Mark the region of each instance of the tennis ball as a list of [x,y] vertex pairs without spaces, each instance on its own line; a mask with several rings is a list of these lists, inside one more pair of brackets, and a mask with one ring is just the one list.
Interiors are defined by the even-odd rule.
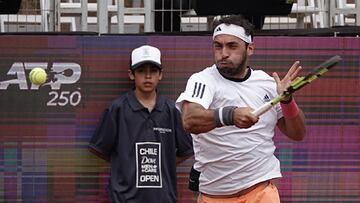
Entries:
[[30,73],[29,76],[30,81],[34,84],[36,85],[40,85],[46,82],[47,76],[47,75],[44,69],[40,68],[33,68]]

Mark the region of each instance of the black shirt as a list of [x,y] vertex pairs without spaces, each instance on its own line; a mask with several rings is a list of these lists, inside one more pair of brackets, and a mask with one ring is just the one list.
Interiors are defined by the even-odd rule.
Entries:
[[111,103],[111,105],[106,109],[100,122],[92,138],[91,138],[89,147],[107,156],[111,157],[111,171],[109,185],[109,197],[112,202],[141,202],[172,203],[176,202],[176,156],[184,156],[193,154],[192,142],[190,134],[186,133],[183,128],[181,122],[180,113],[176,108],[174,102],[162,96],[157,95],[156,105],[151,113],[135,98],[134,91],[130,91]]

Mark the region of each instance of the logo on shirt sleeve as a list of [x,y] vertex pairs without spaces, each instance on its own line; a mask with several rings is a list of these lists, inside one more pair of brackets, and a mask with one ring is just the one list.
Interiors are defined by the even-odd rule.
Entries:
[[197,97],[201,99],[203,98],[201,97],[203,97],[206,85],[201,83],[195,82],[194,88],[193,92],[192,97]]
[[136,179],[136,188],[162,188],[161,161],[161,144],[153,142],[140,142],[136,144]]

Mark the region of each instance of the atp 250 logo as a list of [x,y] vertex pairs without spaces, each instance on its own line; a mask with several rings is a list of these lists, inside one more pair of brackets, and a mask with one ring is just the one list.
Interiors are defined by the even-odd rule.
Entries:
[[[73,88],[73,85],[70,91],[66,90],[62,90],[63,85],[67,85],[74,84],[80,79],[81,75],[81,66],[76,63],[70,63],[58,62],[50,63],[18,62],[14,62],[7,73],[8,76],[13,76],[13,79],[8,80],[4,81],[0,81],[0,90],[7,90],[9,86],[17,86],[21,90],[37,90],[43,87],[49,86],[51,90],[48,94],[49,94],[50,98],[46,105],[49,106],[77,106],[81,101],[81,88],[77,87]],[[47,73],[48,77],[46,83],[40,86],[30,83],[28,83],[29,79],[28,75],[25,73],[29,73],[32,69],[38,67],[43,68]]]

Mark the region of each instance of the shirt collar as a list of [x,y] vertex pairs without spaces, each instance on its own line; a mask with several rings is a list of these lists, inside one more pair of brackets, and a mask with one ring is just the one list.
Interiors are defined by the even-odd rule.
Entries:
[[[129,104],[133,111],[139,111],[146,108],[138,101],[138,100],[135,95],[134,91],[136,91],[133,89],[127,93],[127,97]],[[154,109],[154,110],[158,111],[162,111],[164,107],[165,102],[165,98],[162,96],[158,94],[157,93],[156,99],[156,103]]]
[[[248,70],[244,78],[240,78],[242,79],[228,77],[220,73],[220,71],[217,72],[223,77],[229,80],[236,82],[243,82],[247,80],[251,75],[252,69],[248,66],[246,67]],[[215,67],[217,68],[216,65]]]

